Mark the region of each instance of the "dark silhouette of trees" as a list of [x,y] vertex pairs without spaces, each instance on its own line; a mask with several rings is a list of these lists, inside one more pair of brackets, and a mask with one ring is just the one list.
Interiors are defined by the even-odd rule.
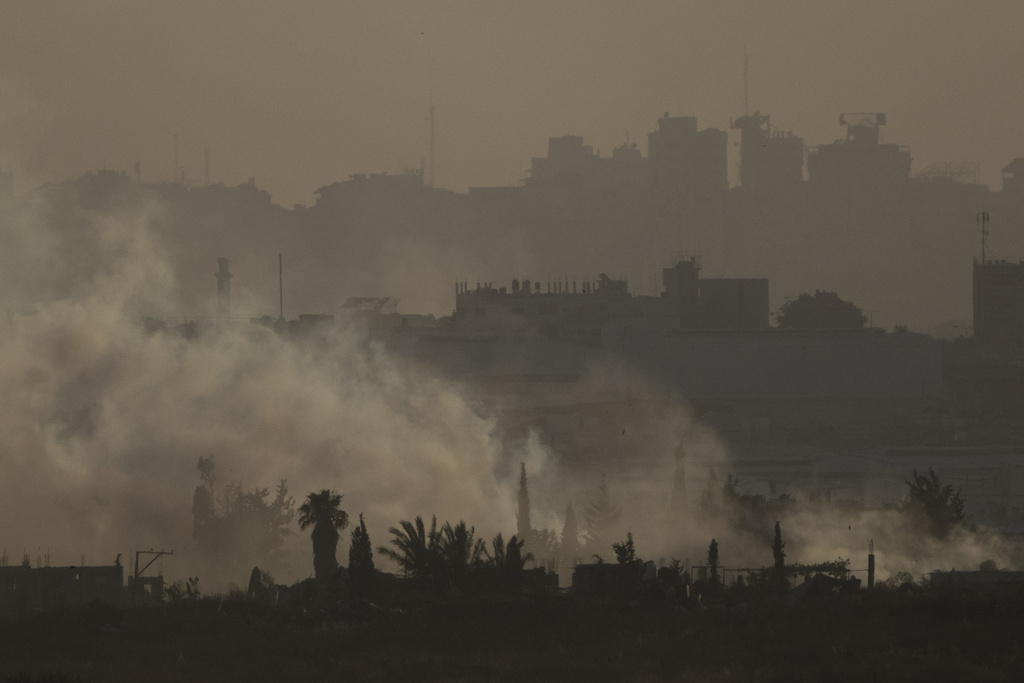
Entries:
[[945,485],[930,467],[928,475],[920,474],[914,469],[912,473],[912,481],[904,480],[908,487],[907,496],[900,508],[906,513],[916,517],[919,522],[926,526],[929,532],[937,538],[946,538],[953,528],[963,523],[964,517],[964,502],[961,496],[961,489],[954,490],[951,485]]
[[464,583],[472,571],[486,564],[486,544],[483,539],[474,540],[474,527],[467,527],[463,520],[454,526],[447,522],[438,531],[436,517],[432,517],[431,528],[427,530],[421,517],[417,516],[414,522],[402,521],[399,527],[389,528],[392,547],[379,546],[378,553],[396,562],[405,576],[415,579],[424,587],[439,589]]
[[579,552],[579,544],[577,523],[573,507],[571,500],[567,506],[561,538],[559,572],[571,572],[575,565],[575,561]]
[[850,302],[841,299],[835,292],[816,290],[815,294],[802,293],[797,298],[786,301],[780,308],[775,318],[780,328],[826,329],[840,329],[863,328],[867,322],[867,318],[859,307]]
[[396,562],[405,576],[416,579],[425,584],[431,583],[433,571],[437,563],[435,556],[439,549],[439,533],[436,526],[436,516],[432,518],[432,524],[427,532],[422,517],[418,515],[413,522],[401,521],[399,527],[390,527],[389,532],[392,536],[391,543],[395,549],[384,546],[378,547],[378,553]]
[[502,584],[505,589],[516,593],[522,586],[522,572],[526,561],[532,558],[528,553],[524,555],[522,551],[524,545],[523,541],[514,536],[505,544],[502,535],[499,531],[492,541],[492,548],[493,554],[484,553],[485,559],[479,568],[484,570],[485,575],[489,574],[494,582]]
[[522,551],[525,542],[514,536],[509,540],[505,550],[505,567],[514,572],[521,572],[530,557],[528,553],[524,555]]
[[359,514],[359,525],[352,530],[349,554],[348,581],[350,592],[355,597],[363,596],[371,592],[374,586],[376,577],[371,541],[368,535],[362,513]]
[[713,584],[717,584],[719,581],[718,572],[717,574],[719,563],[719,546],[716,540],[712,538],[709,548],[707,558],[711,576],[710,580]]
[[613,503],[608,490],[606,479],[603,475],[596,497],[583,511],[583,516],[587,526],[587,539],[586,544],[587,552],[600,558],[600,552],[605,551],[609,544],[612,527],[618,520],[621,515],[621,509]]
[[289,527],[295,515],[294,500],[288,493],[285,480],[278,483],[273,499],[269,488],[256,488],[246,491],[239,483],[229,483],[219,498],[215,493],[216,473],[213,457],[200,457],[197,462],[201,483],[194,491],[192,511],[193,517],[193,536],[199,553],[215,573],[236,574],[254,565],[273,568],[284,556],[283,546],[286,536],[291,533]]
[[348,527],[348,514],[340,508],[343,495],[324,488],[321,492],[308,494],[306,501],[299,508],[299,524],[302,531],[312,526],[312,542],[313,546],[315,579],[328,579],[337,572],[338,566],[336,551],[340,531]]
[[464,521],[460,521],[457,525],[453,526],[446,522],[441,531],[439,542],[439,551],[438,556],[440,560],[439,575],[443,586],[463,584],[471,571],[481,565],[486,555],[486,546],[483,539],[474,540],[475,527],[467,527]]
[[631,532],[627,532],[627,540],[622,543],[613,543],[612,547],[616,557],[617,561],[620,565],[627,565],[638,561],[636,555],[634,541]]
[[619,596],[625,598],[632,598],[639,591],[643,569],[643,560],[637,557],[633,538],[631,532],[627,532],[627,538],[625,542],[611,544],[618,564],[618,575],[617,579]]
[[773,572],[773,576],[776,583],[780,586],[788,585],[786,575],[785,554],[784,549],[785,545],[782,539],[780,523],[776,521],[774,529],[774,537],[772,545],[774,563]]
[[528,540],[532,531],[532,527],[530,513],[530,504],[525,467],[525,463],[521,463],[520,481],[518,497],[517,534],[520,539]]

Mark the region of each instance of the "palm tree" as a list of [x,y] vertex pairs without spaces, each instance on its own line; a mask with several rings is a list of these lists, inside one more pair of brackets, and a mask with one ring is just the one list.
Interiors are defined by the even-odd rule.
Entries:
[[378,547],[378,553],[396,562],[406,576],[418,579],[424,583],[430,583],[438,568],[440,548],[440,534],[437,530],[436,516],[432,518],[431,529],[427,531],[421,516],[417,516],[414,522],[400,521],[400,528],[393,527],[388,530],[393,537],[390,542],[395,548],[384,546]]
[[441,531],[439,547],[442,561],[442,578],[445,584],[452,584],[461,583],[469,572],[483,564],[483,559],[486,554],[486,545],[483,539],[474,540],[475,527],[467,527],[464,521],[460,521],[457,525],[453,526],[446,522]]
[[299,509],[299,524],[302,531],[312,526],[312,535],[315,577],[319,579],[325,579],[334,575],[338,568],[336,554],[339,532],[348,526],[348,515],[340,507],[343,496],[328,489],[324,489],[317,493],[310,493]]

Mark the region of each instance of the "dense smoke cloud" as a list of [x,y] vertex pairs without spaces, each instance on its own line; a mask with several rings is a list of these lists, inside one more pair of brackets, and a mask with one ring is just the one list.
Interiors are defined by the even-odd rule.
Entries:
[[[164,569],[171,578],[204,571],[209,586],[244,582],[245,576],[220,576],[196,556],[190,509],[200,456],[215,459],[219,487],[237,481],[247,489],[274,485],[282,478],[299,501],[310,491],[331,488],[345,494],[343,505],[353,516],[363,511],[375,546],[387,542],[386,528],[419,515],[476,525],[478,537],[514,533],[518,462],[527,463],[534,526],[559,532],[570,500],[581,518],[603,475],[622,516],[611,534],[621,541],[632,530],[642,557],[702,561],[711,537],[720,541],[723,565],[753,567],[769,564],[772,518],[743,531],[726,519],[700,516],[699,503],[709,464],[724,482],[730,467],[727,447],[692,415],[685,401],[651,385],[651,379],[607,358],[593,363],[565,400],[627,397],[600,418],[615,434],[615,462],[561,463],[534,431],[504,439],[479,394],[353,331],[332,331],[295,342],[259,325],[240,323],[204,327],[196,338],[145,329],[141,316],[180,307],[178,283],[166,252],[150,227],[164,212],[157,202],[110,210],[47,202],[38,194],[4,208],[0,303],[4,316],[0,329],[0,434],[0,544],[13,562],[48,551],[53,564],[106,563],[134,548],[174,548],[175,556]],[[976,567],[983,558],[1011,566],[1011,552],[997,538],[961,530],[945,542],[929,541],[896,511],[849,512],[799,506],[780,515],[790,561],[811,562],[850,558],[857,569],[872,538],[878,549],[880,579],[893,572]],[[312,570],[309,538],[297,533],[289,539],[287,562],[276,568],[281,582],[308,576]],[[682,438],[687,454],[686,509],[673,511],[674,452]]]
[[[49,549],[54,564],[73,564],[84,554],[88,562],[105,564],[132,548],[174,548],[172,577],[197,570],[190,513],[198,457],[214,457],[220,483],[240,482],[247,488],[274,485],[283,478],[300,502],[307,491],[330,487],[345,494],[344,505],[352,513],[365,512],[372,533],[380,534],[400,519],[435,513],[442,519],[461,519],[497,531],[514,519],[509,492],[494,473],[500,448],[491,435],[494,423],[481,415],[451,385],[409,364],[401,364],[352,332],[306,344],[290,343],[267,328],[246,324],[205,329],[193,340],[170,332],[146,333],[140,315],[167,308],[176,291],[175,280],[146,225],[158,207],[102,214],[77,210],[70,228],[52,226],[42,206],[11,209],[5,217],[4,305],[7,313],[0,340],[2,395],[2,545],[14,560]],[[310,573],[308,538],[294,538],[288,571],[294,579]]]

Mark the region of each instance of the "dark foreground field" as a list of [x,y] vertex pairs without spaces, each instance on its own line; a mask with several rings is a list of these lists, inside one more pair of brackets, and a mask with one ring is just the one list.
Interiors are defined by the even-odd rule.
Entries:
[[775,605],[691,612],[673,606],[610,604],[554,596],[523,599],[451,597],[406,599],[385,609],[358,603],[329,616],[313,616],[231,600],[213,599],[129,610],[94,605],[58,614],[37,614],[0,620],[0,680],[37,681],[172,681],[471,680],[590,681],[594,680],[809,681],[1024,681],[1024,596],[901,592],[890,589],[793,607]]

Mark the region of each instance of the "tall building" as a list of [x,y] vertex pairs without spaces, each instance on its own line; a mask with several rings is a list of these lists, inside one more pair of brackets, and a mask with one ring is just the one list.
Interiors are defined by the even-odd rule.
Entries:
[[757,113],[740,117],[731,122],[731,128],[740,131],[740,186],[747,192],[791,191],[803,182],[804,139],[771,128],[770,116]]
[[698,130],[696,117],[671,116],[667,113],[658,120],[658,130],[648,134],[648,155],[652,181],[656,189],[700,197],[713,197],[726,192],[728,188],[727,133],[715,128]]
[[880,138],[880,127],[886,123],[886,115],[882,113],[840,114],[840,124],[847,127],[846,138],[827,145],[821,145],[809,151],[807,162],[809,182],[820,190],[857,190],[901,187],[910,178],[911,157],[909,149],[896,144],[881,143]]
[[983,263],[974,262],[973,271],[973,321],[975,337],[1002,353],[1017,355],[1024,353],[1024,262],[1012,263],[1004,260],[990,261]]

